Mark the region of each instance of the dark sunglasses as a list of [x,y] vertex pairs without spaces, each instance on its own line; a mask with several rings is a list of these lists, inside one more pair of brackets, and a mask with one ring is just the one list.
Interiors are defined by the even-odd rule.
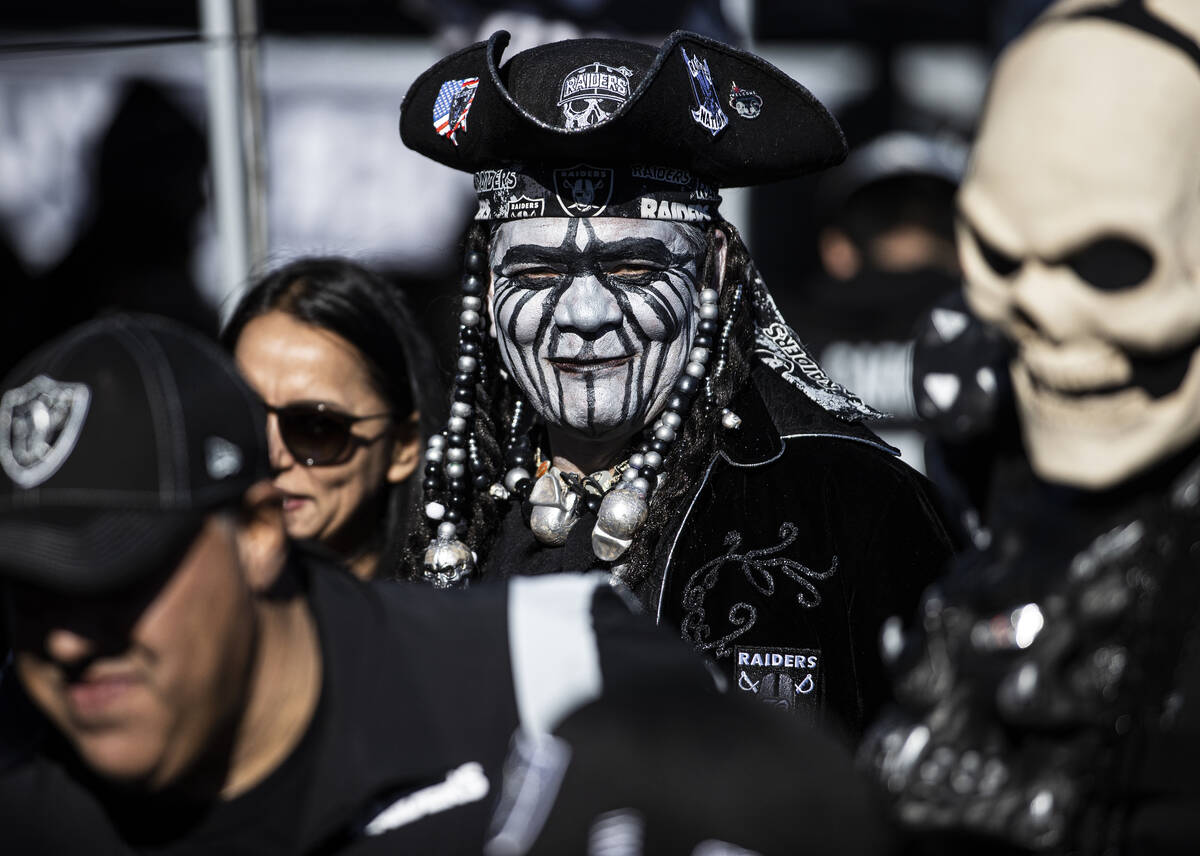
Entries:
[[267,411],[276,415],[281,439],[293,458],[306,467],[336,465],[347,461],[358,447],[370,445],[387,435],[386,431],[376,436],[367,438],[354,434],[351,429],[354,424],[363,421],[390,417],[391,413],[383,413],[354,416],[332,409],[324,403],[286,405],[282,407],[266,406]]

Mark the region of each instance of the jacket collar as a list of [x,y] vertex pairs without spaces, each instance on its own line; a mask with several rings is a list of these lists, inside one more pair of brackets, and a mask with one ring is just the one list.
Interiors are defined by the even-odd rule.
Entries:
[[762,466],[775,460],[784,452],[785,440],[809,436],[839,438],[868,443],[892,454],[899,454],[898,450],[885,443],[861,422],[851,421],[828,412],[805,396],[797,394],[785,380],[765,366],[759,365],[752,371],[751,380],[735,397],[729,408],[742,420],[738,429],[726,429],[718,441],[717,454],[734,466],[745,467]]
[[742,421],[737,429],[725,429],[718,439],[717,449],[676,520],[661,571],[657,578],[657,594],[652,595],[655,606],[656,622],[661,623],[667,582],[672,572],[676,546],[691,516],[696,499],[704,489],[718,461],[723,458],[730,466],[745,468],[764,466],[777,460],[785,453],[787,442],[796,442],[807,437],[838,438],[854,442],[867,443],[891,454],[899,455],[899,451],[885,443],[863,425],[832,414],[798,391],[771,369],[760,364],[751,372],[751,379],[734,398],[729,407]]

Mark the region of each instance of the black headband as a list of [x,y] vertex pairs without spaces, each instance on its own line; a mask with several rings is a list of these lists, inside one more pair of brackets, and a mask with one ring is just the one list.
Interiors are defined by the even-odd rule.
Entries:
[[684,169],[645,165],[610,167],[580,163],[570,167],[510,166],[475,172],[474,180],[479,206],[475,219],[482,221],[502,221],[532,217],[614,217],[707,223],[718,218],[717,210],[721,200],[715,186]]
[[1105,20],[1124,25],[1145,33],[1177,48],[1189,57],[1200,71],[1200,43],[1162,18],[1150,12],[1145,5],[1145,0],[1122,0],[1115,5],[1081,9],[1061,16],[1051,16],[1047,21],[1065,21],[1091,18]]

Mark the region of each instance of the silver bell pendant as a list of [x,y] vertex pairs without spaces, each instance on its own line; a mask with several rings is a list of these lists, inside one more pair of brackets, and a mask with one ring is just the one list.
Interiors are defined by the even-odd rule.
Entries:
[[623,481],[604,496],[597,514],[597,521],[593,529],[592,538],[593,554],[605,561],[613,561],[619,558],[629,547],[635,534],[647,517],[648,507],[648,490],[643,479],[632,481]]
[[562,546],[579,517],[579,496],[564,487],[558,475],[551,468],[536,481],[528,499],[531,506],[530,529],[540,543],[550,546]]
[[475,567],[475,558],[473,552],[458,538],[455,524],[447,521],[439,524],[436,538],[431,542],[424,555],[424,579],[436,588],[443,589],[465,586],[467,579]]

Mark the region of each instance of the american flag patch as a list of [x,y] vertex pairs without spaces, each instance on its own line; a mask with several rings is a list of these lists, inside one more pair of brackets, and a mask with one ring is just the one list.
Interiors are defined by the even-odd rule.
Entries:
[[433,126],[438,134],[446,137],[457,146],[455,135],[459,130],[467,131],[467,116],[474,99],[479,82],[478,76],[466,79],[445,81],[441,86],[433,108]]

